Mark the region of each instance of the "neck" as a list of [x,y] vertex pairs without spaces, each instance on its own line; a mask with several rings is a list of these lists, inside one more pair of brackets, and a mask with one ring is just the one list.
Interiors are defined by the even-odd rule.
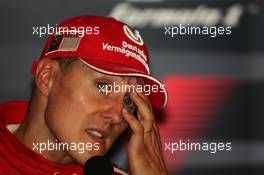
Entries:
[[[15,136],[25,145],[37,153],[40,154],[47,159],[53,162],[61,164],[70,164],[75,163],[71,157],[63,150],[40,150],[40,146],[39,146],[41,143],[45,143],[47,148],[48,141],[51,143],[58,143],[57,139],[48,127],[45,121],[45,115],[46,105],[47,107],[46,99],[39,94],[35,94],[35,95],[32,99],[28,112],[24,120],[19,127],[14,133]],[[37,149],[36,145],[38,145],[38,149]]]

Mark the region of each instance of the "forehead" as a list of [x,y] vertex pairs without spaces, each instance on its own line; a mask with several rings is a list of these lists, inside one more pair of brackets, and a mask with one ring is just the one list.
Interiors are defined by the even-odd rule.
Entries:
[[[84,62],[78,61],[78,64],[84,68],[82,69],[86,71],[85,72],[91,76],[98,78],[106,78],[114,81],[121,82],[127,82],[131,79],[135,79],[137,83],[138,84],[142,84],[142,85],[144,84],[142,78],[133,76],[123,76],[106,74],[98,71],[92,68],[91,68],[83,63]],[[79,69],[78,67],[75,69]]]

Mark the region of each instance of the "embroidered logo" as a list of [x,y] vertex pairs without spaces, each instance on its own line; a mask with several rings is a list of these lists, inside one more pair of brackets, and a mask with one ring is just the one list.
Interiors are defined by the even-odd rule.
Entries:
[[137,43],[137,44],[142,46],[144,43],[142,39],[142,38],[137,30],[136,29],[134,33],[128,26],[124,25],[123,28],[126,35],[126,36],[134,42]]

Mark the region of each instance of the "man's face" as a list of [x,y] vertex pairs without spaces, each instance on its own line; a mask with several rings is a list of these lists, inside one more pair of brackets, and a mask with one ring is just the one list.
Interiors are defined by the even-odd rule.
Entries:
[[51,91],[48,96],[48,102],[45,115],[46,124],[57,139],[62,143],[75,144],[82,143],[90,145],[88,149],[93,149],[91,150],[87,150],[83,153],[78,153],[83,151],[81,150],[66,150],[69,156],[79,163],[84,164],[87,159],[95,155],[102,155],[107,152],[117,138],[128,126],[122,115],[122,110],[126,107],[124,103],[124,98],[127,94],[123,91],[107,93],[107,94],[101,90],[106,85],[112,85],[115,83],[116,85],[127,84],[130,78],[126,77],[112,76],[100,73],[86,66],[80,61],[76,61],[70,70],[65,72],[57,72],[56,78],[52,86]]

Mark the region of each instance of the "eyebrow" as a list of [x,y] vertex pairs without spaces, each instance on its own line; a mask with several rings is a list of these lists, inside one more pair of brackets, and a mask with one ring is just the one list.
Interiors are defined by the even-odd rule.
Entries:
[[141,85],[145,85],[145,82],[141,79],[143,78],[137,77],[135,77],[137,81],[137,83]]
[[117,77],[122,79],[120,80],[124,80],[129,76],[124,76],[112,75],[103,73],[96,71],[95,70],[95,75],[98,74],[96,75],[103,76],[107,76],[105,77],[109,78],[114,81],[114,77]]

